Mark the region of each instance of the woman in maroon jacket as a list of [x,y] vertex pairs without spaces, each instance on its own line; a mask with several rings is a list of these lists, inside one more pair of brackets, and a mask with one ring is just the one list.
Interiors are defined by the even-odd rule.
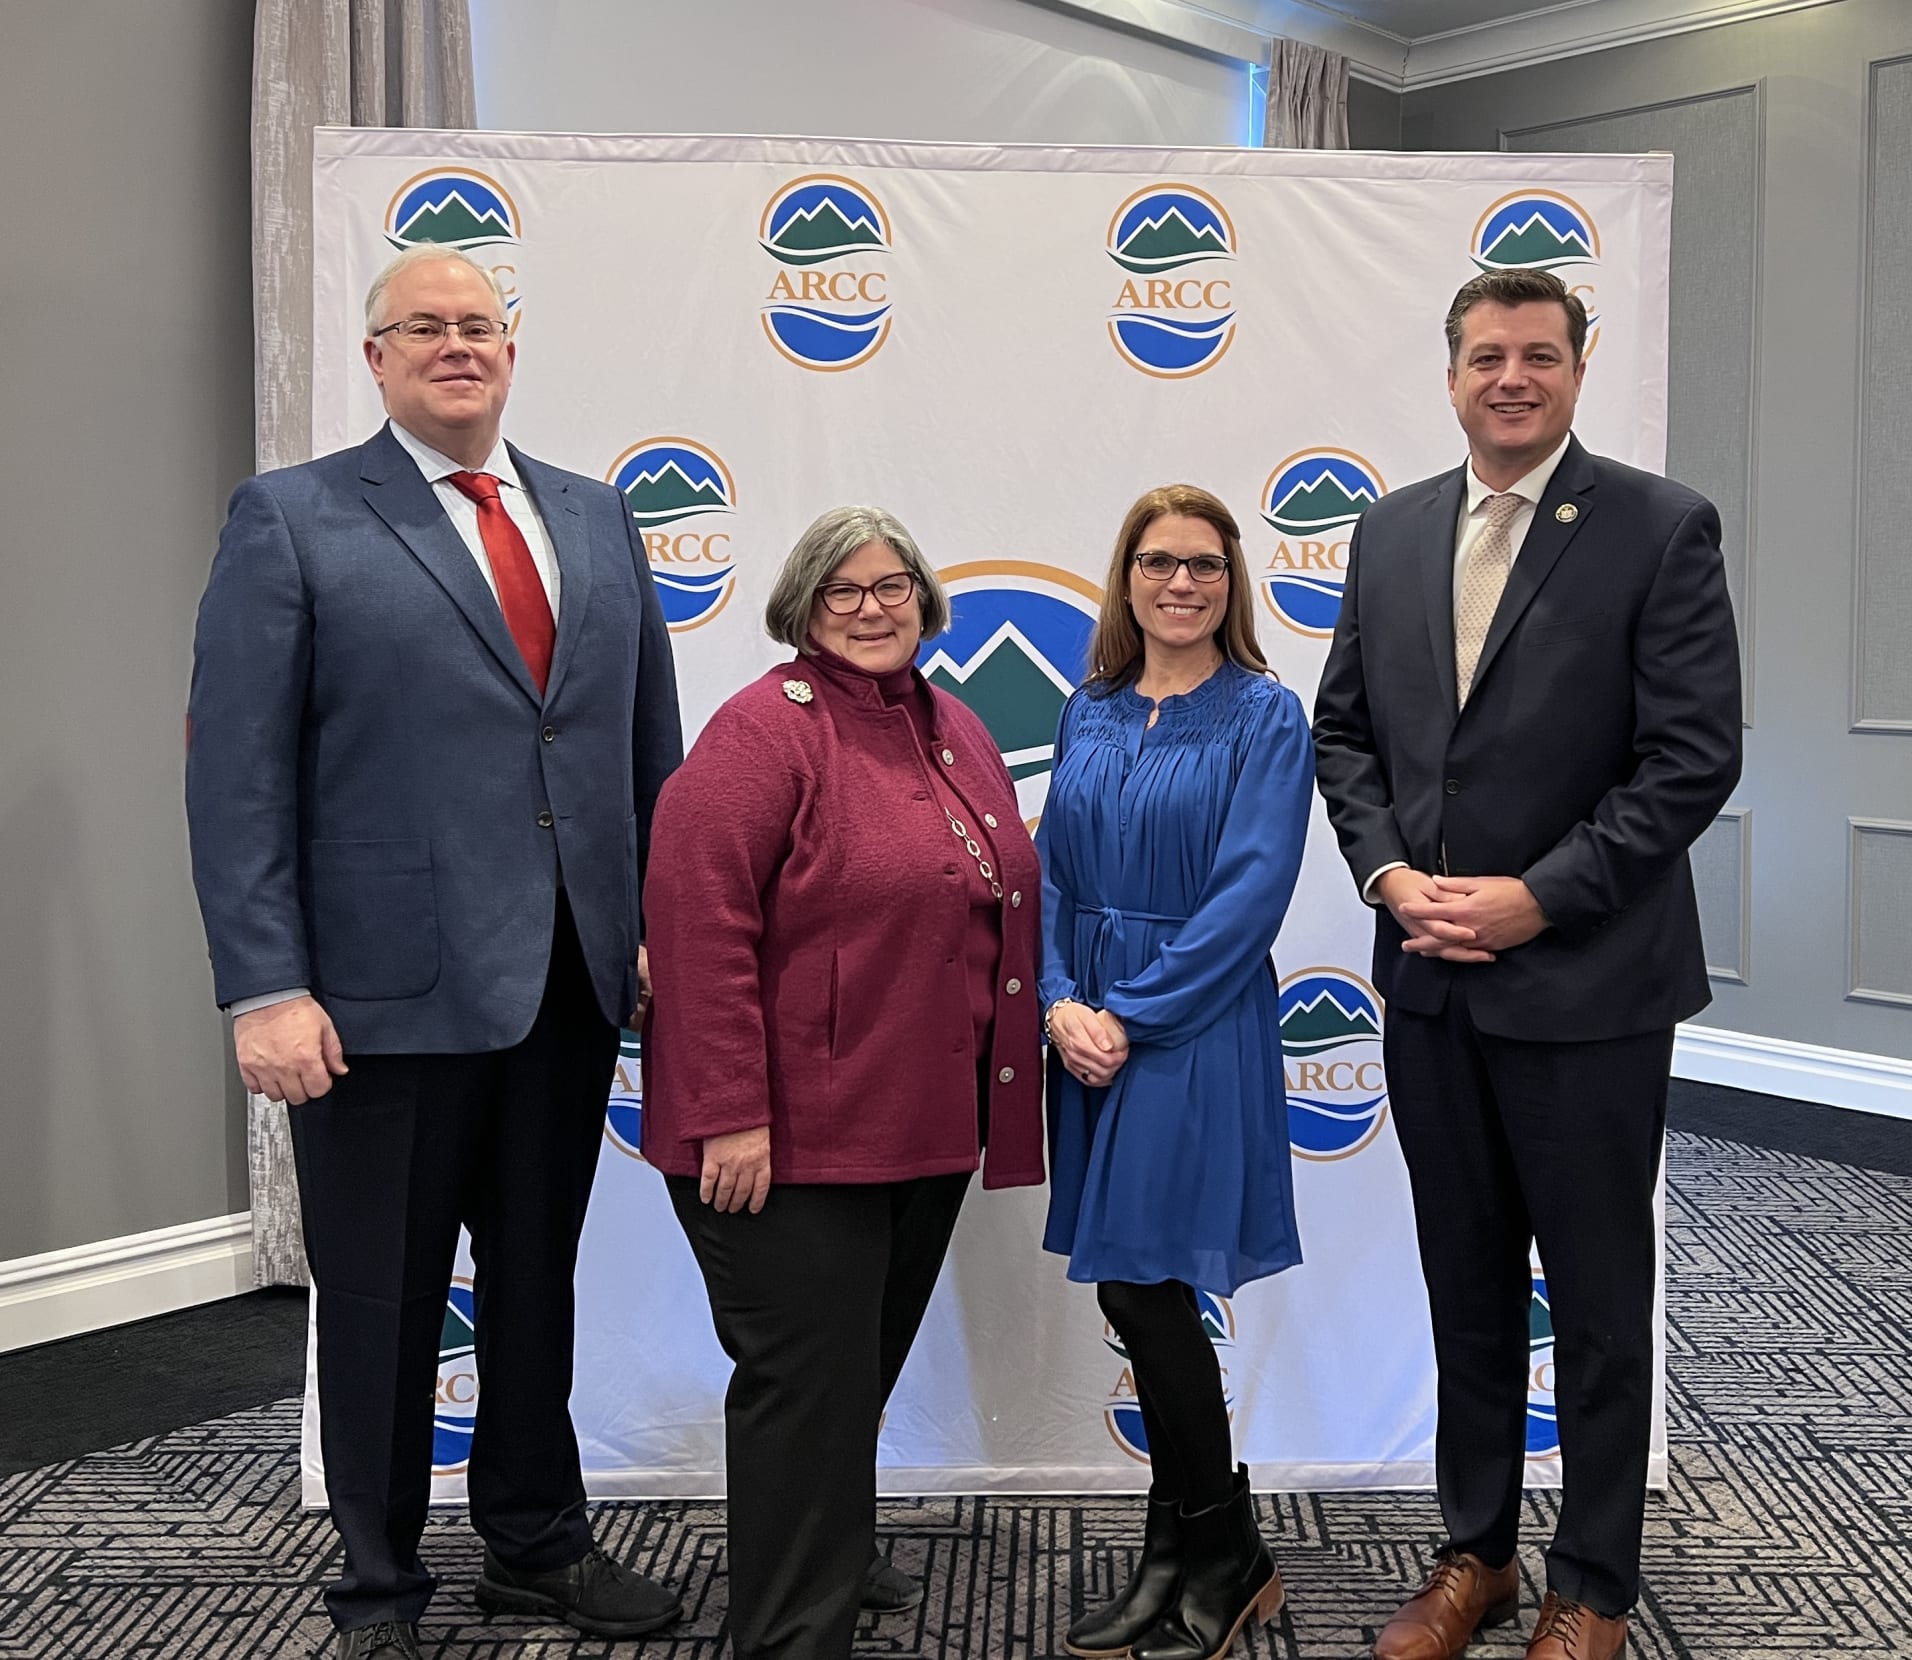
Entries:
[[718,709],[657,803],[644,893],[654,998],[645,1029],[643,1153],[662,1173],[707,1285],[719,1341],[736,1365],[726,1398],[730,1629],[736,1660],[842,1660],[861,1604],[898,1610],[920,1600],[921,1589],[874,1555],[875,1464],[879,1419],[926,1308],[972,1173],[981,1164],[986,1189],[1043,1181],[1036,987],[1040,874],[1007,771],[983,723],[914,669],[919,643],[948,625],[948,599],[905,528],[881,510],[845,506],[811,524],[787,560],[766,608],[768,633],[798,652]]

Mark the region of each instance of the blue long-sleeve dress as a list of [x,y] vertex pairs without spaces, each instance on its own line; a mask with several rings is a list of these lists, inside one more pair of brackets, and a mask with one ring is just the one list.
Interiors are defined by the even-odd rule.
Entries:
[[1048,1099],[1052,1173],[1045,1248],[1068,1257],[1071,1280],[1153,1283],[1173,1278],[1222,1295],[1301,1260],[1294,1212],[1276,980],[1269,955],[1299,875],[1314,774],[1309,726],[1297,696],[1284,686],[1229,661],[1188,695],[1163,699],[1155,727],[1146,726],[1152,705],[1133,690],[1075,693],[1062,715],[1051,787],[1036,838],[1044,867],[1042,1006],[1066,996],[1116,1014],[1129,1034],[1131,1054],[1107,1089],[1086,1088],[1050,1056]]

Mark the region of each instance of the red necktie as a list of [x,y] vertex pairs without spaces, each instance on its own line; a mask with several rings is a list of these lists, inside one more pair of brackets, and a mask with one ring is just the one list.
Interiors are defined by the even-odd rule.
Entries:
[[499,479],[487,473],[461,472],[449,475],[449,482],[477,504],[481,540],[495,581],[505,621],[541,694],[545,691],[553,652],[555,627],[548,598],[524,536],[501,501]]

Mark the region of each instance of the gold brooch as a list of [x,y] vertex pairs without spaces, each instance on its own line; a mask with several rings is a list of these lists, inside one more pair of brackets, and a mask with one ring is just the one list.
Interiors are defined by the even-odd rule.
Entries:
[[1579,510],[1574,504],[1565,503],[1557,507],[1555,516],[1558,522],[1565,524],[1571,523],[1577,519]]
[[783,681],[782,688],[785,696],[794,703],[806,705],[813,701],[814,693],[810,684],[806,681],[797,678]]

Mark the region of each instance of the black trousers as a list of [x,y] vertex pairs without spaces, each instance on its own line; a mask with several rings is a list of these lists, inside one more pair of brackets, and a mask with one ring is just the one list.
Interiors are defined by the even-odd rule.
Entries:
[[730,1635],[735,1660],[843,1660],[850,1652],[863,1579],[874,1554],[875,1464],[880,1418],[924,1315],[971,1179],[963,1173],[884,1184],[774,1184],[761,1213],[721,1213],[701,1202],[696,1178],[667,1177],[670,1198],[707,1284],[717,1336],[735,1367],[725,1398]]
[[317,1292],[317,1381],[327,1493],[346,1556],[340,1580],[326,1591],[327,1608],[340,1629],[420,1617],[436,1585],[417,1553],[429,1501],[435,1385],[459,1225],[472,1234],[478,1404],[467,1475],[473,1525],[504,1562],[529,1571],[564,1566],[592,1548],[574,1428],[569,1417],[574,1331],[573,1279],[578,1242],[597,1161],[619,1033],[599,1012],[568,908],[561,896],[545,996],[530,1033],[513,1049],[475,1055],[347,1055],[349,1070],[325,1096],[289,1110],[307,1250]]
[[1536,1044],[1476,1030],[1458,983],[1443,1013],[1429,1018],[1390,1008],[1384,1038],[1388,1084],[1411,1183],[1438,1368],[1437,1485],[1451,1544],[1498,1567],[1515,1553],[1523,1481],[1531,1298],[1529,1245],[1537,1243],[1551,1304],[1564,1490],[1546,1570],[1550,1588],[1609,1617],[1624,1613],[1637,1599],[1653,1386],[1654,1222],[1652,1200],[1661,1156],[1673,1032],[1665,1030],[1599,1042]]

